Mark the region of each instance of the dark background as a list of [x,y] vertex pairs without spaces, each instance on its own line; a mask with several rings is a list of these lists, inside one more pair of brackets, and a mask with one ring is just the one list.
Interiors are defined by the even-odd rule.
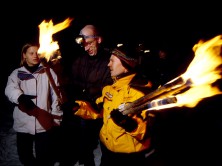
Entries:
[[[200,39],[207,40],[218,35],[222,34],[221,11],[218,4],[213,2],[206,4],[203,8],[202,4],[185,4],[181,2],[181,4],[158,3],[154,5],[140,3],[136,4],[135,3],[121,6],[118,2],[104,2],[103,7],[95,6],[90,6],[86,1],[86,5],[73,5],[71,2],[67,3],[58,3],[56,7],[36,2],[36,7],[30,4],[26,7],[18,8],[15,10],[7,6],[7,12],[1,14],[1,34],[1,55],[2,59],[1,68],[1,86],[0,92],[1,96],[0,127],[7,124],[6,130],[12,126],[12,106],[7,100],[4,93],[8,75],[19,66],[20,60],[20,51],[24,43],[34,40],[38,42],[38,25],[44,20],[52,20],[55,24],[63,21],[69,17],[74,18],[71,26],[64,30],[54,35],[54,39],[58,41],[59,43],[63,63],[66,67],[65,70],[69,71],[69,66],[71,61],[81,49],[75,42],[75,38],[84,23],[93,23],[99,26],[103,31],[105,42],[109,47],[120,41],[132,41],[144,43],[145,47],[151,50],[150,54],[145,59],[151,62],[145,61],[145,73],[153,79],[160,76],[156,68],[160,69],[168,76],[160,80],[156,80],[158,84],[165,83],[175,77],[183,73],[188,66],[194,56],[192,48]],[[158,115],[157,122],[155,126],[155,133],[157,144],[161,148],[166,160],[179,161],[190,164],[193,160],[197,162],[202,161],[202,163],[208,162],[217,165],[221,164],[221,157],[218,153],[222,147],[220,134],[222,129],[221,108],[221,96],[216,96],[202,101],[197,107],[191,109],[185,108],[177,108],[168,110]],[[158,50],[164,50],[167,54],[167,60],[163,67],[155,66],[156,62],[152,63],[153,57],[158,57]]]
[[[1,75],[1,100],[4,99],[4,87],[8,76],[14,68],[18,67],[20,60],[20,51],[24,43],[35,40],[38,41],[38,25],[44,20],[48,21],[52,20],[54,24],[64,21],[67,17],[74,18],[71,26],[57,33],[53,36],[54,40],[58,41],[65,66],[69,66],[70,61],[77,56],[76,52],[80,50],[79,46],[75,42],[75,37],[78,35],[79,31],[85,23],[93,23],[100,27],[104,35],[105,43],[109,46],[122,41],[133,41],[144,44],[147,49],[151,50],[149,57],[157,56],[158,51],[162,50],[166,51],[168,56],[167,65],[163,70],[169,70],[170,76],[165,81],[175,77],[184,72],[194,56],[191,48],[201,39],[208,40],[217,35],[222,34],[222,28],[220,14],[216,4],[208,4],[204,6],[182,4],[177,6],[169,4],[156,4],[154,5],[134,4],[127,8],[120,6],[111,4],[109,10],[106,6],[101,8],[101,13],[95,13],[98,15],[93,15],[98,8],[93,6],[89,10],[91,14],[80,12],[82,14],[75,14],[75,11],[81,11],[81,7],[77,7],[67,3],[59,3],[51,7],[50,4],[41,6],[41,2],[34,7],[30,5],[29,9],[25,7],[19,8],[13,11],[10,7],[11,15],[10,12],[2,13],[1,17],[2,27],[1,47],[3,63],[1,65],[1,71],[3,71]],[[152,70],[155,76],[155,69],[146,64],[147,71]],[[61,9],[65,10],[62,13]],[[214,9],[210,6],[213,5]],[[105,8],[106,12],[103,11]]]

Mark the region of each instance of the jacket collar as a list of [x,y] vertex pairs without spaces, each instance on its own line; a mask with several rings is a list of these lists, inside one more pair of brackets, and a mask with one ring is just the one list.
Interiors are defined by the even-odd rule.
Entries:
[[123,89],[121,88],[125,85],[129,85],[132,79],[135,77],[136,73],[125,73],[127,74],[123,73],[125,74],[117,77],[113,77],[114,83],[112,86],[114,89]]

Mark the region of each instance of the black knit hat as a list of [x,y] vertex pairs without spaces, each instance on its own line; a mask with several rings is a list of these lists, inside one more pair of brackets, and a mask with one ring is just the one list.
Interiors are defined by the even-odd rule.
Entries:
[[129,67],[134,68],[135,68],[138,63],[138,57],[135,56],[139,55],[137,53],[136,47],[132,44],[126,43],[128,44],[124,43],[126,44],[118,44],[117,47],[112,50],[112,54],[113,54],[119,58],[122,62],[126,63]]

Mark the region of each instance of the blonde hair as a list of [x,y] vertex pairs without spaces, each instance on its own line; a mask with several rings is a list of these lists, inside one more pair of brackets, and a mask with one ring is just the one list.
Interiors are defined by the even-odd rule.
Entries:
[[28,48],[29,48],[34,46],[39,47],[39,44],[33,43],[25,43],[27,44],[23,45],[21,52],[21,57],[20,66],[23,66],[25,62],[25,57],[24,59],[23,54],[27,52]]

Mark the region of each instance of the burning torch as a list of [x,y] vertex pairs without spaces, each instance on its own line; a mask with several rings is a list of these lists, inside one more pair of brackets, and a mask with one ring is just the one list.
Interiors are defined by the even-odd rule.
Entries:
[[50,71],[48,62],[52,62],[57,60],[61,58],[61,54],[59,50],[59,46],[57,42],[58,41],[53,41],[52,36],[54,34],[70,26],[70,22],[71,23],[73,19],[72,18],[68,18],[62,22],[55,25],[54,26],[52,21],[51,19],[48,23],[44,20],[38,27],[39,27],[39,39],[40,47],[38,51],[39,57],[41,59],[41,63],[44,67],[46,73],[49,79],[50,83],[56,94],[61,104],[64,103],[63,99],[59,90],[55,83]]
[[133,102],[125,104],[120,110],[124,115],[136,113],[144,110],[148,111],[153,110],[158,110],[177,106],[181,106],[194,107],[198,102],[204,98],[216,95],[222,93],[217,86],[212,86],[213,83],[222,78],[221,73],[222,58],[221,53],[222,39],[222,35],[219,35],[205,42],[201,41],[195,45],[194,44],[193,51],[196,53],[193,60],[188,67],[186,72],[178,77],[167,83],[150,93],[138,99]]

